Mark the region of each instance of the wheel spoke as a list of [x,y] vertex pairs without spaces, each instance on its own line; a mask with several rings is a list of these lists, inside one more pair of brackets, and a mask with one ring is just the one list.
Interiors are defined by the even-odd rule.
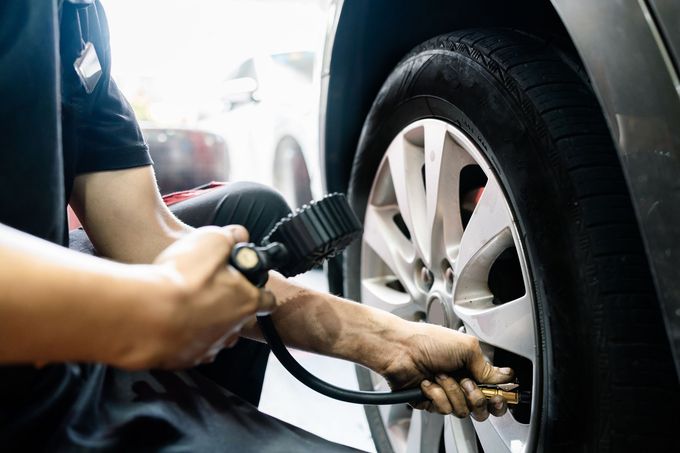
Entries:
[[438,452],[440,439],[444,422],[444,416],[420,410],[414,410],[412,414],[407,440],[406,453],[434,452]]
[[[393,215],[397,212],[394,208],[369,205],[366,211],[363,239],[365,244],[369,246],[388,268],[391,273],[396,277],[410,294],[414,295],[417,291],[413,277],[411,264],[414,258],[414,252],[412,244],[405,238],[392,219]],[[368,269],[369,273],[377,272],[377,269]]]
[[454,304],[454,313],[465,325],[468,333],[476,336],[483,342],[509,351],[535,361],[536,345],[534,336],[533,311],[533,305],[530,297],[526,295],[518,299],[497,306],[492,304],[488,298],[484,304],[487,308],[481,308],[475,304]]
[[387,153],[392,182],[394,187],[394,191],[399,210],[411,236],[411,240],[418,251],[421,257],[425,258],[430,248],[430,234],[427,230],[425,200],[425,190],[422,180],[421,169],[424,163],[423,148],[410,142],[404,135],[400,135],[392,143],[388,149]]
[[429,123],[425,126],[424,143],[427,224],[431,238],[429,255],[423,259],[428,265],[432,265],[449,255],[446,247],[457,246],[461,238],[463,230],[460,214],[460,200],[458,196],[461,170],[467,165],[474,164],[474,160],[470,156],[452,137],[443,123]]
[[473,423],[481,444],[485,452],[501,452],[518,453],[524,451],[528,437],[529,425],[522,424],[516,421],[512,416],[510,412],[506,412],[503,416],[499,417],[490,416],[488,420],[481,422],[473,421]]
[[456,260],[454,270],[459,288],[458,294],[461,295],[465,293],[486,288],[486,284],[490,267],[501,252],[513,244],[512,234],[510,229],[512,222],[510,214],[504,200],[502,190],[494,180],[490,179],[486,185],[482,195],[463,234],[459,249],[459,254]]
[[415,314],[418,310],[418,306],[413,303],[413,299],[406,293],[395,290],[387,286],[390,279],[385,277],[364,278],[361,283],[361,300],[364,304],[387,311],[408,320],[415,321]]
[[[413,410],[407,404],[400,404],[398,405],[380,405],[379,408],[381,416],[387,428],[393,431],[396,435],[398,431],[402,431],[398,433],[404,442],[407,435],[406,429],[412,415]],[[374,391],[390,391],[389,385],[385,388],[375,387]]]
[[[373,386],[373,390],[378,391],[386,391],[384,392],[390,391],[390,387],[386,379],[381,375],[375,372],[370,371],[371,381]],[[380,407],[389,408],[396,406],[382,406]]]
[[445,420],[444,429],[444,441],[447,453],[476,453],[478,452],[474,427],[470,418],[458,419],[452,416],[448,416]]

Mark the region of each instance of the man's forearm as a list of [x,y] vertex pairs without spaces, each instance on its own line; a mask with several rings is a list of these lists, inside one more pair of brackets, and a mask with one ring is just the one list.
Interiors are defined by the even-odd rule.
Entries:
[[162,282],[154,281],[154,273],[143,271],[148,266],[128,266],[76,253],[4,226],[0,225],[0,323],[0,363],[36,363],[70,361],[102,361],[110,363],[121,363],[126,355],[135,354],[138,346],[130,341],[139,337],[140,321],[157,315],[156,310],[162,309],[163,303],[140,304],[143,295],[162,290]]
[[[355,362],[376,370],[383,369],[401,353],[407,350],[408,339],[404,334],[410,330],[404,328],[405,321],[389,313],[324,293],[312,290],[272,273],[267,288],[273,292],[278,300],[278,307],[272,316],[277,330],[285,344],[292,347]],[[244,328],[243,335],[251,338],[262,339],[262,334],[254,321]]]
[[[393,336],[404,330],[395,328],[404,320],[385,312],[323,293],[305,288],[272,272],[272,277],[268,286],[278,300],[279,307],[273,316],[278,330],[287,345],[300,349],[352,361],[374,369],[379,369],[388,361],[387,357],[397,353],[404,339]],[[165,233],[158,233],[154,240],[145,245],[145,255],[137,255],[137,261],[150,262],[162,251],[161,246],[167,246],[194,229],[183,224],[177,220],[176,225]],[[261,333],[254,319],[244,328],[243,336],[263,340]]]

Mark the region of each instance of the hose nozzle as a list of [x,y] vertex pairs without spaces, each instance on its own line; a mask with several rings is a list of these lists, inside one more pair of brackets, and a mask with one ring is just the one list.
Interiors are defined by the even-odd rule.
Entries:
[[519,384],[513,383],[507,384],[499,384],[495,385],[485,384],[478,384],[478,386],[486,398],[490,399],[496,396],[500,396],[505,399],[508,405],[516,405],[522,403],[528,403],[531,399],[531,392],[527,391],[515,391],[519,386]]

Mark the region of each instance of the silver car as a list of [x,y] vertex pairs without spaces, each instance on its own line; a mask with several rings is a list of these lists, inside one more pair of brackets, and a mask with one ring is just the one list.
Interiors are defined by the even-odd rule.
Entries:
[[220,95],[223,106],[222,112],[204,118],[199,125],[224,137],[227,147],[231,150],[237,150],[231,155],[232,176],[239,179],[247,179],[272,185],[280,191],[292,207],[296,208],[310,201],[320,190],[318,172],[310,171],[318,168],[317,132],[316,121],[318,105],[318,64],[314,51],[296,51],[282,53],[257,55],[242,62],[225,81]]
[[[321,159],[326,191],[346,191],[365,226],[362,240],[329,265],[330,290],[410,319],[439,324],[478,336],[490,361],[515,368],[520,389],[531,394],[527,402],[513,406],[505,416],[479,422],[411,410],[407,405],[365,408],[376,447],[379,452],[670,451],[677,442],[678,373],[680,342],[680,2],[669,0],[391,0],[333,1],[334,20],[326,44],[322,80]],[[356,370],[362,389],[384,389],[389,384],[367,369]]]

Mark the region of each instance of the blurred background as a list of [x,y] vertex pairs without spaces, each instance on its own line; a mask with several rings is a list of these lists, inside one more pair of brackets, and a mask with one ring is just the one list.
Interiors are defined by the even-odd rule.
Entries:
[[[135,110],[150,148],[162,194],[188,189],[214,181],[251,180],[274,186],[282,192],[291,206],[295,207],[321,195],[318,164],[318,111],[321,58],[328,19],[329,0],[102,0],[110,23],[113,76]],[[332,400],[310,390],[291,377],[274,357],[270,356],[260,406],[263,411],[330,440],[368,451],[375,451],[362,407]],[[291,352],[309,370],[323,379],[347,388],[358,388],[353,364],[300,351]],[[304,285],[327,291],[324,273],[317,270],[298,277]]]
[[298,206],[321,194],[318,173],[318,106],[320,61],[327,22],[328,0],[196,0],[192,1],[160,0],[103,0],[110,21],[114,77],[134,108],[150,147],[162,194],[187,189],[215,180],[251,180],[273,185],[281,191],[292,206]]

